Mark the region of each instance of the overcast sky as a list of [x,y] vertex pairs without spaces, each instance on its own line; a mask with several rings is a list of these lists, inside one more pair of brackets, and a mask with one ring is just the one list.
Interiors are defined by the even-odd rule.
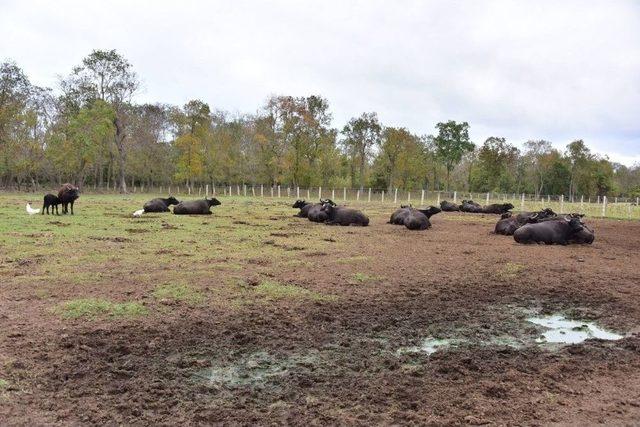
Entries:
[[607,153],[612,160],[630,164],[640,161],[640,1],[396,1],[181,1],[52,1],[0,0],[0,60],[11,59],[24,69],[34,84],[57,87],[57,76],[66,74],[93,49],[116,49],[131,62],[144,83],[137,101],[180,104],[197,97],[216,109],[254,113],[270,94],[302,95],[319,94],[329,99],[336,127],[341,127],[350,118],[366,111],[376,111],[385,126],[405,126],[417,134],[433,133],[436,122],[450,120],[470,122],[472,141],[481,143],[489,136],[502,136],[520,147],[527,139],[547,139],[560,148],[580,137],[596,152]]

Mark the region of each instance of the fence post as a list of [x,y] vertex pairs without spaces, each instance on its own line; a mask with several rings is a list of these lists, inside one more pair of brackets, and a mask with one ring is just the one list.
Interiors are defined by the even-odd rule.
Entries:
[[255,185],[252,185],[252,197],[256,198],[255,197]]
[[300,189],[298,185],[296,188],[297,199],[300,199]]
[[425,205],[424,204],[424,199],[425,193],[424,188],[421,193],[421,206]]
[[561,195],[560,198],[560,213],[564,213],[564,195]]
[[440,191],[438,191],[437,194],[437,205],[440,206]]
[[411,200],[411,196],[410,191],[408,191],[407,196],[408,197],[407,201],[410,205]]
[[397,204],[397,196],[398,190],[399,189],[395,188],[394,200],[394,204]]
[[359,197],[360,191],[358,188],[356,195],[356,200],[359,201]]
[[319,186],[318,193],[318,198],[321,199],[322,197],[322,188],[323,187]]
[[607,199],[606,195],[604,195],[602,201],[602,217],[605,217],[606,215]]
[[243,194],[245,198],[247,195],[247,188],[246,184],[243,184]]
[[598,194],[597,199],[597,204],[600,204],[600,197]]
[[525,194],[523,193],[522,192],[521,201],[521,210],[524,211],[525,198]]
[[343,187],[343,201],[346,201],[346,187]]
[[368,202],[371,202],[371,188],[369,188],[368,193]]
[[168,189],[168,194],[171,195],[171,186],[169,186]]
[[273,199],[274,196],[274,188],[272,184],[270,187],[270,194]]
[[261,184],[260,189],[260,196],[263,197],[264,197],[263,186],[263,184]]
[[189,186],[187,187],[188,191],[189,196],[191,193],[191,187]]
[[486,197],[486,203],[488,206],[490,199],[490,194],[491,193],[487,192]]
[[584,195],[581,195],[580,207],[581,213],[582,213],[584,206]]
[[209,186],[210,185],[206,184],[205,189],[205,198],[207,198],[209,194]]
[[384,194],[385,194],[384,190],[382,190],[381,197],[381,203],[384,203]]
[[457,191],[454,191],[453,202],[456,203],[457,203]]
[[307,192],[307,200],[310,200],[310,190],[308,187]]
[[200,198],[202,188],[203,187],[199,186],[198,191],[198,195]]
[[332,188],[332,195],[331,199],[332,201],[335,200],[335,190],[336,189]]
[[291,197],[290,196],[290,189],[287,185],[287,198]]
[[280,185],[278,185],[277,190],[278,198],[282,197],[281,196],[281,189]]

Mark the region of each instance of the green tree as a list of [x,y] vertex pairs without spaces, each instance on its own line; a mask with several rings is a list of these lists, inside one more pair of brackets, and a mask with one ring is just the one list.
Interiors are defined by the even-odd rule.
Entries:
[[437,124],[438,134],[433,141],[435,146],[436,154],[445,167],[446,171],[446,187],[449,191],[450,179],[450,174],[453,169],[461,160],[464,154],[473,150],[475,146],[469,139],[469,126],[467,122],[458,123],[454,121],[449,121],[445,123],[441,122]]
[[364,187],[365,179],[365,168],[368,163],[372,148],[379,145],[382,128],[375,112],[371,113],[363,113],[360,117],[351,119],[343,129],[342,133],[345,137],[343,144],[351,159],[351,170],[352,186],[355,186],[355,169],[356,163],[359,167],[359,184],[361,191]]

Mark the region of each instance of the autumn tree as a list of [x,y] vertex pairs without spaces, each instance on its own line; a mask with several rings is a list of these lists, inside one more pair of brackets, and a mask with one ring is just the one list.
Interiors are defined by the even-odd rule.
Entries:
[[344,138],[343,144],[350,158],[351,166],[351,173],[352,185],[355,186],[355,168],[357,163],[359,169],[358,180],[361,191],[364,187],[365,181],[365,168],[368,163],[372,148],[379,144],[382,128],[377,117],[377,113],[363,113],[360,117],[351,119],[344,127],[342,131]]

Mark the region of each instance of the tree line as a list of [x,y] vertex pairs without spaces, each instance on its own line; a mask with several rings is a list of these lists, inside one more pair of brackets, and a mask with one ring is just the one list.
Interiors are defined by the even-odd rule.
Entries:
[[0,64],[0,185],[6,188],[35,188],[42,185],[71,182],[77,185],[116,188],[125,193],[130,185],[206,184],[253,184],[391,189],[463,190],[481,192],[582,195],[640,196],[640,165],[630,168],[593,153],[582,140],[571,141],[563,151],[554,148],[548,140],[529,140],[521,150],[500,136],[490,137],[477,146],[469,139],[469,123],[452,121],[436,123],[433,135],[419,135],[403,127],[384,126],[375,112],[365,112],[351,119],[341,128],[333,128],[329,101],[321,96],[272,96],[253,114],[229,114],[195,98],[182,106],[162,104],[139,104],[134,100],[141,83],[131,64],[115,50],[94,50],[60,80],[56,91],[32,84],[21,68],[11,60]]

